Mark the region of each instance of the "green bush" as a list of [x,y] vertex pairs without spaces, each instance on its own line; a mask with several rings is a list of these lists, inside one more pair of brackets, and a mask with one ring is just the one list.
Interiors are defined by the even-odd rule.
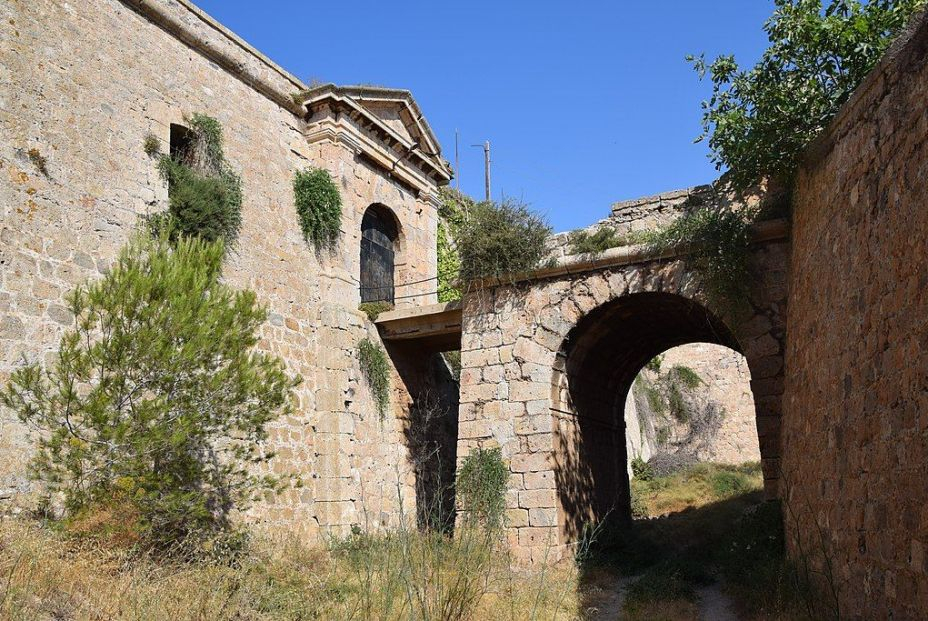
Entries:
[[639,456],[634,458],[631,463],[632,470],[634,478],[643,481],[650,481],[653,477],[653,471],[649,464]]
[[595,258],[609,249],[630,244],[632,240],[628,237],[619,235],[612,227],[604,226],[591,233],[584,229],[578,230],[570,233],[568,239],[570,254],[583,256],[589,258]]
[[478,523],[492,530],[502,526],[505,509],[505,495],[510,470],[502,458],[500,447],[486,449],[477,448],[466,457],[458,473],[455,488],[459,506],[465,513],[466,519],[472,523]]
[[[198,113],[187,119],[193,137],[184,151],[173,156],[163,155],[159,162],[159,171],[168,184],[169,203],[168,212],[156,215],[151,219],[152,228],[156,235],[166,230],[175,239],[179,236],[200,237],[207,241],[223,240],[227,245],[233,243],[238,235],[242,224],[241,211],[243,197],[240,178],[231,168],[224,156],[221,124],[213,118]],[[146,141],[146,150],[150,145]]]
[[265,425],[291,410],[291,389],[300,381],[287,376],[281,359],[255,351],[258,330],[268,314],[251,291],[236,291],[219,282],[224,243],[183,236],[171,244],[165,236],[136,235],[102,279],[76,289],[68,299],[77,326],[63,335],[56,359],[45,368],[31,363],[14,372],[0,399],[24,421],[40,431],[33,471],[51,493],[62,492],[68,514],[74,517],[95,506],[128,504],[139,517],[142,542],[161,550],[180,540],[211,538],[231,528],[228,516],[233,509],[242,509],[262,490],[275,489],[281,480],[254,474],[254,467],[271,458],[259,445],[267,436]]
[[300,227],[305,240],[312,243],[317,247],[331,247],[337,239],[340,231],[342,212],[342,202],[339,190],[328,171],[320,168],[311,168],[296,172],[293,184],[295,206],[298,215]]
[[460,276],[465,283],[486,278],[502,278],[531,270],[539,266],[547,252],[547,240],[553,231],[541,216],[533,213],[523,204],[512,201],[505,201],[499,204],[490,202],[478,203],[473,205],[460,227],[457,239],[457,248],[461,261]]
[[369,339],[365,338],[358,343],[358,352],[361,369],[373,394],[380,419],[384,420],[389,404],[390,394],[390,367],[386,352],[381,346],[374,343]]
[[754,484],[749,474],[731,470],[719,470],[711,474],[710,481],[713,492],[720,498],[725,498],[740,495],[754,490]]
[[359,305],[358,309],[366,314],[371,322],[376,321],[380,314],[393,310],[394,306],[392,303],[384,301],[379,301],[375,302],[364,302]]

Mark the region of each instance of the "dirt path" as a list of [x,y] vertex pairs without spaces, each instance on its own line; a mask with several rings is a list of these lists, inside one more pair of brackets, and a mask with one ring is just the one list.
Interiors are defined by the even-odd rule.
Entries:
[[[620,578],[609,591],[602,590],[598,593],[593,594],[596,601],[588,610],[586,619],[590,621],[616,621],[623,618],[622,610],[625,598],[625,593],[628,586],[636,578]],[[722,591],[718,583],[698,590],[699,600],[699,621],[741,621],[734,611],[731,600]]]
[[717,583],[707,587],[700,589],[698,593],[700,598],[700,618],[704,621],[739,621],[739,617],[735,613],[731,600],[722,591],[719,584]]

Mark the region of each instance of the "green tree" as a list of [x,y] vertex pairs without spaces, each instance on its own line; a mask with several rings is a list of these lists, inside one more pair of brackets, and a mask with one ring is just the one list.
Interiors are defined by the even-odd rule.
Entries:
[[775,0],[775,11],[763,26],[771,44],[752,69],[742,69],[731,55],[723,55],[708,63],[703,56],[689,57],[701,77],[709,74],[713,88],[711,97],[703,103],[703,133],[697,140],[708,139],[712,160],[718,169],[729,168],[727,179],[735,190],[742,191],[765,178],[775,178],[789,183],[795,172],[804,149],[826,126],[885,51],[893,38],[916,11],[924,5],[925,0]]
[[130,503],[140,517],[139,534],[156,549],[186,538],[210,537],[230,528],[229,511],[246,506],[259,492],[277,487],[280,479],[255,474],[255,468],[272,457],[260,444],[267,437],[266,424],[291,410],[291,391],[300,380],[288,376],[280,358],[255,351],[257,331],[268,315],[251,291],[237,291],[219,282],[224,242],[181,236],[171,243],[168,231],[155,236],[140,233],[131,240],[103,279],[80,287],[70,294],[70,308],[76,319],[75,327],[64,334],[56,359],[45,367],[31,363],[15,371],[0,400],[40,432],[33,474],[47,484],[50,493],[62,492],[69,515],[106,503]]

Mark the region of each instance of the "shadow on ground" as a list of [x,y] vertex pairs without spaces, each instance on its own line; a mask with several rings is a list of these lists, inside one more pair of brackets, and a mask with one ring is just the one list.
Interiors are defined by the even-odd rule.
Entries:
[[[581,564],[581,590],[583,607],[592,619],[695,619],[699,618],[788,619],[806,618],[800,582],[785,560],[781,513],[778,502],[764,502],[762,492],[752,492],[655,518],[634,520],[630,525],[599,533]],[[733,610],[709,612],[705,607],[714,605]]]

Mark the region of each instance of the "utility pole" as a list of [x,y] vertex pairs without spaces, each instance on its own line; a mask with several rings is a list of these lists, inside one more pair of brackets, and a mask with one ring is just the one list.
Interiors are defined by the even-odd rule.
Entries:
[[461,172],[460,174],[459,151],[459,133],[457,129],[455,131],[455,170],[457,191],[460,192],[460,180]]
[[491,184],[490,167],[491,163],[490,152],[490,141],[487,140],[483,145],[471,145],[474,147],[481,147],[484,149],[485,163],[485,201],[491,201]]

